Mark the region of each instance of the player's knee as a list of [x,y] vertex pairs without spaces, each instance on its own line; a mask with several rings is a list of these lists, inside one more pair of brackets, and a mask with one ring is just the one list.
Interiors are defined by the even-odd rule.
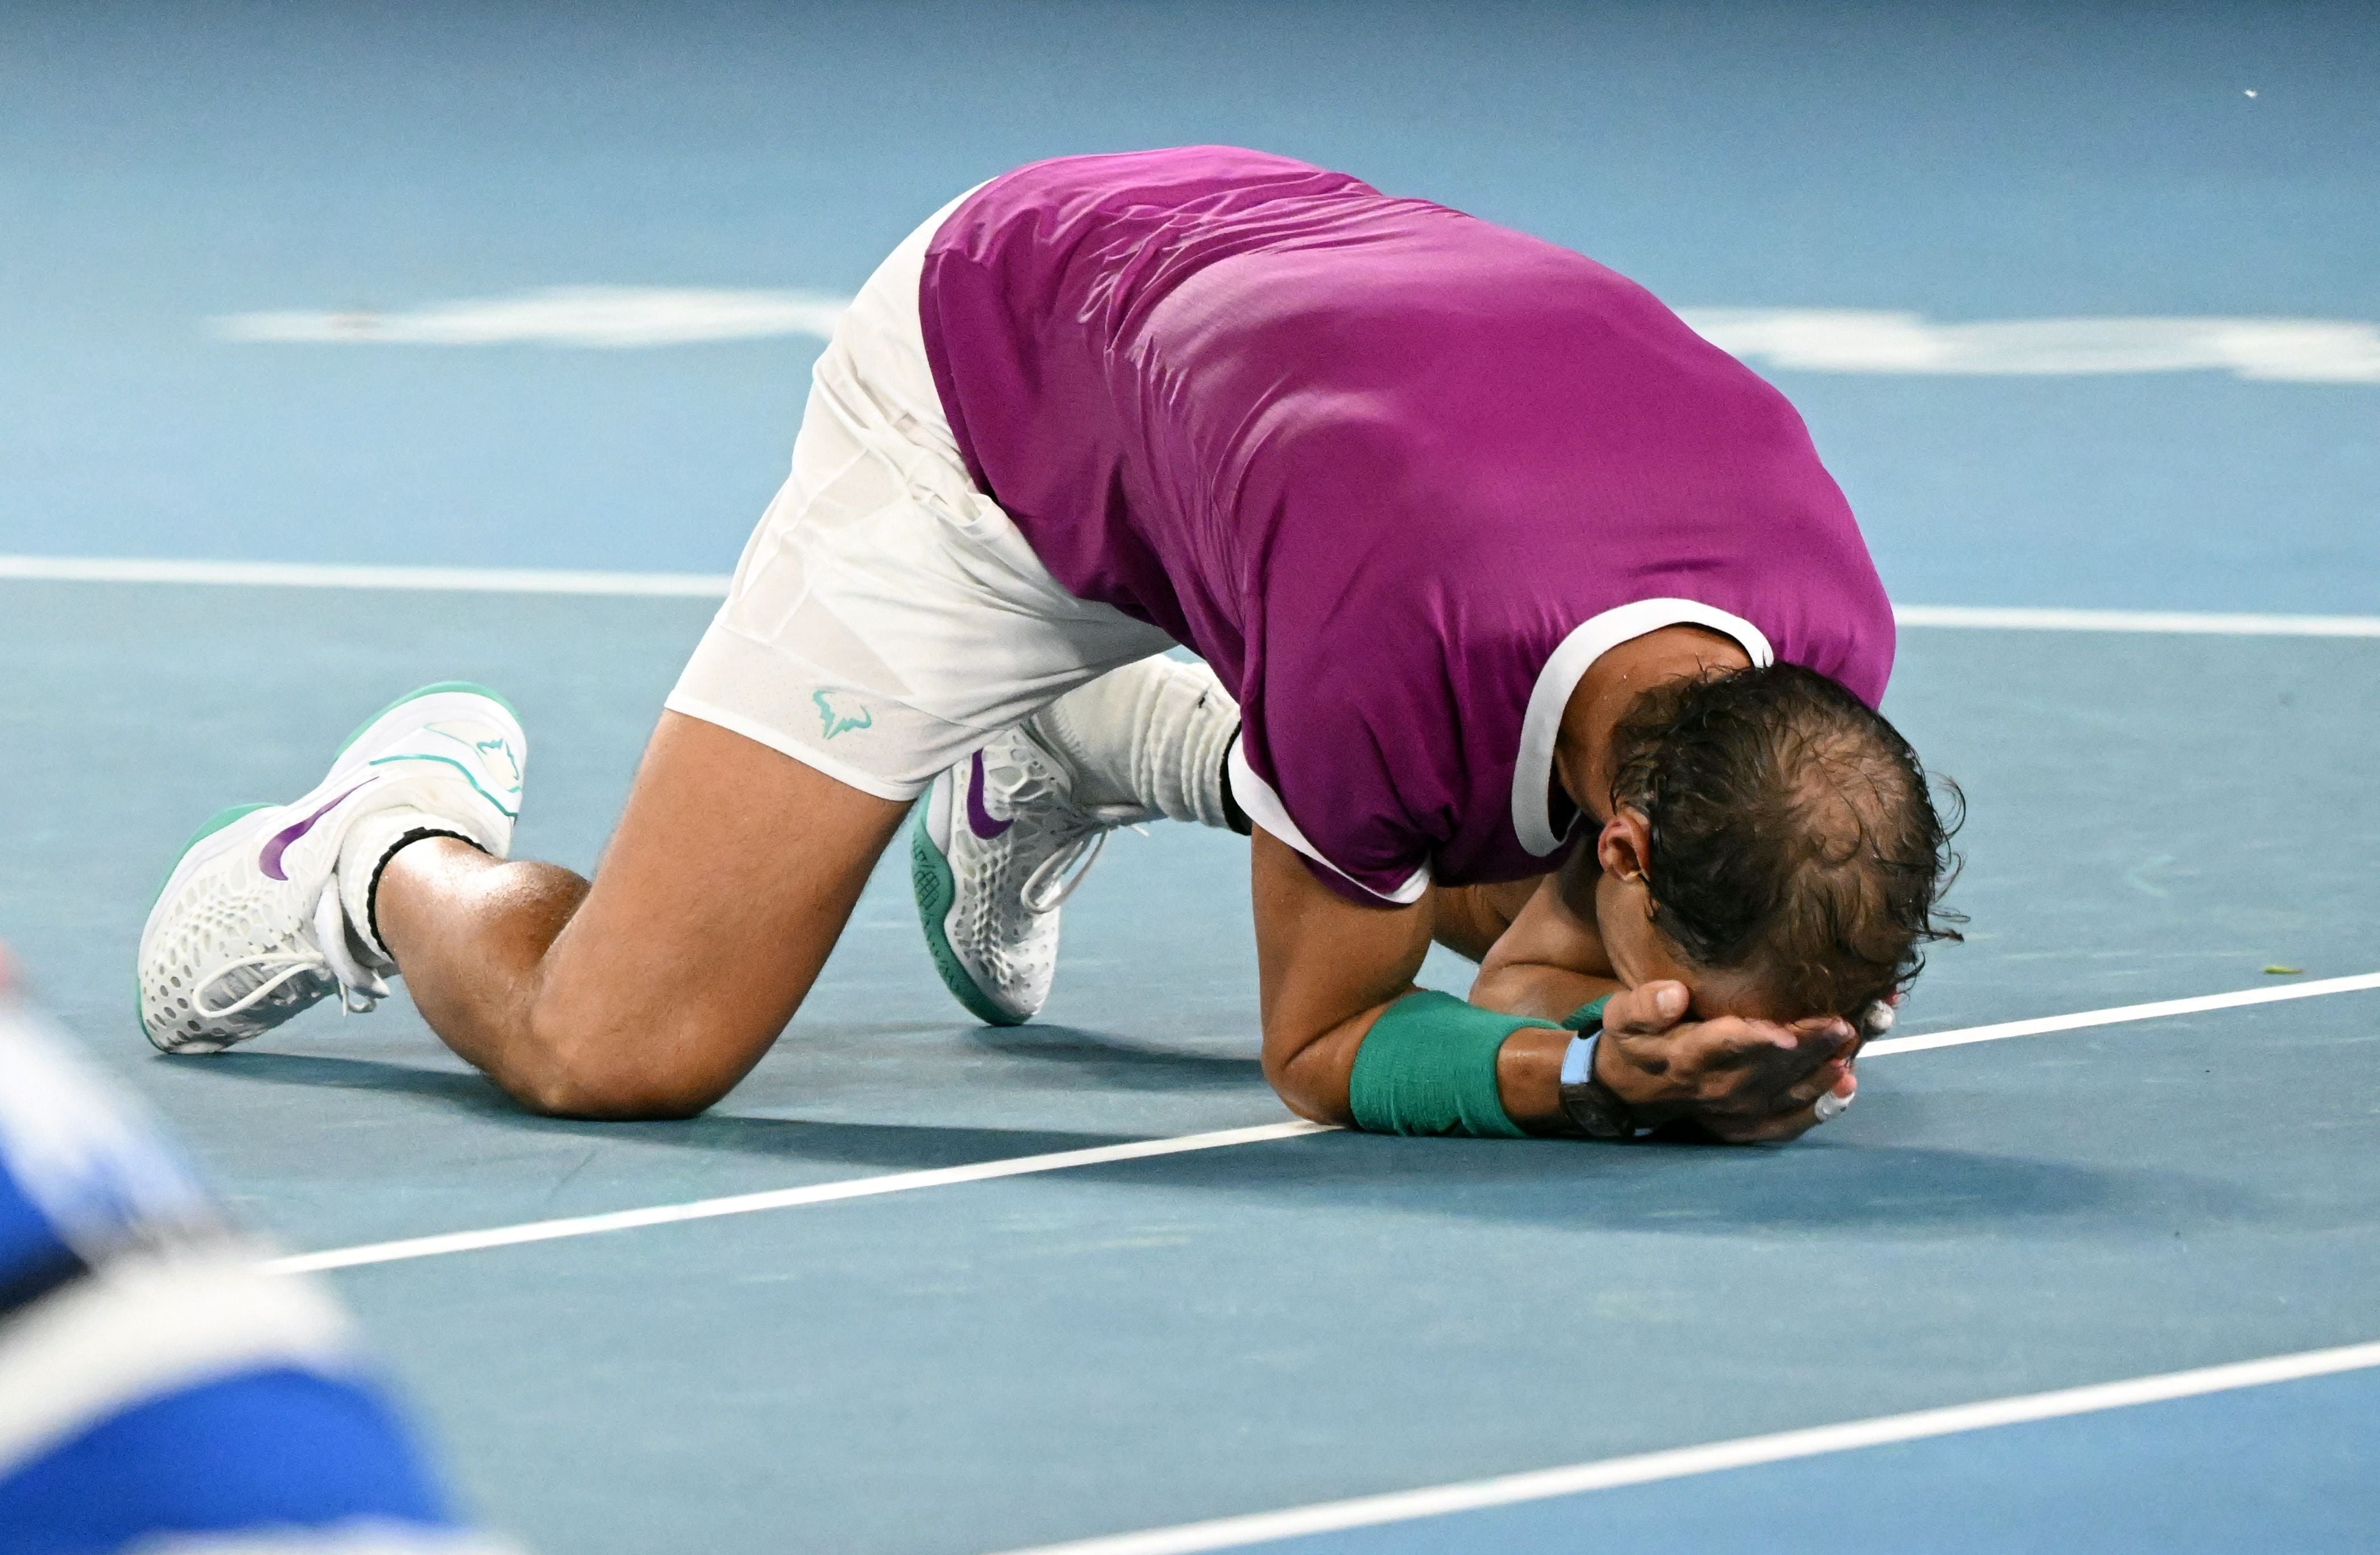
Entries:
[[547,1116],[593,1121],[678,1121],[698,1115],[724,1095],[725,1087],[695,1087],[650,1076],[565,1064],[537,1075],[508,1081],[506,1089],[528,1109]]
[[506,1089],[528,1109],[547,1116],[593,1121],[676,1121],[696,1117],[723,1097],[732,1083],[712,1085],[597,1064],[564,1063],[507,1080]]
[[695,1117],[722,1099],[749,1063],[720,1062],[722,1051],[749,1051],[731,1034],[709,1030],[698,1019],[658,1014],[640,1020],[581,1018],[540,1011],[538,1039],[526,1046],[538,1056],[513,1074],[499,1076],[509,1092],[532,1111],[552,1116],[606,1121],[668,1121]]

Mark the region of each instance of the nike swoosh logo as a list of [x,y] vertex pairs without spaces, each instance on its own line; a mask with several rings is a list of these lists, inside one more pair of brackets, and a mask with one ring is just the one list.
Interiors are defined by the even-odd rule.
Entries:
[[285,881],[288,878],[282,869],[282,861],[286,849],[301,838],[326,814],[363,786],[359,784],[323,805],[310,815],[273,834],[265,844],[260,857],[261,868],[269,878]]
[[987,840],[995,839],[1013,827],[1014,820],[997,820],[989,813],[984,802],[985,771],[983,758],[979,751],[973,756],[967,796],[967,811],[970,826],[978,837]]

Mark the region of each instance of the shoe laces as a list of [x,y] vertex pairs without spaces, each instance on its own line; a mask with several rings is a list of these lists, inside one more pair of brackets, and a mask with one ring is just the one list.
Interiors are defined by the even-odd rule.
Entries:
[[1076,812],[1098,823],[1062,845],[1029,872],[1020,890],[1020,901],[1029,910],[1039,914],[1055,910],[1075,893],[1115,829],[1129,824],[1134,831],[1147,834],[1138,819],[1145,813],[1135,807],[1119,805],[1083,808]]
[[1113,830],[1128,825],[1143,832],[1150,812],[1127,804],[1081,805],[1073,800],[1072,785],[1053,757],[1021,730],[998,749],[986,751],[986,786],[998,794],[1014,824],[1029,834],[1016,839],[1019,845],[1057,837],[1056,847],[1028,872],[1019,891],[1020,904],[1036,914],[1053,912],[1074,893],[1099,855]]
[[[334,881],[319,896],[312,917],[315,946],[299,942],[290,947],[238,957],[222,964],[197,979],[191,997],[193,1010],[203,1019],[221,1020],[236,1016],[270,1001],[277,992],[304,977],[326,978],[337,983],[343,1013],[368,1013],[392,990],[378,973],[366,967],[351,954],[343,910]],[[210,1005],[207,993],[224,984],[235,987],[247,984],[227,1004]]]

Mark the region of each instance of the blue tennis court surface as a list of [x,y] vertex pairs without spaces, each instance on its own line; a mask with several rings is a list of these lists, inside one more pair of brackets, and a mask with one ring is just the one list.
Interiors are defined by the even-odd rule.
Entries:
[[[2353,327],[2380,318],[2380,23],[2368,7],[1050,6],[869,8],[191,7],[170,16],[29,4],[1,22],[0,552],[18,556],[722,572],[780,477],[817,338],[797,329],[676,345],[575,345],[515,309],[487,344],[393,343],[440,308],[587,287],[844,296],[897,237],[960,188],[1034,155],[1213,139],[1305,155],[1574,244],[1688,308],[1906,313],[1924,325],[2077,320],[2307,322],[2341,329],[2221,367],[2113,369],[2070,325],[2004,371],[1764,367],[1803,409],[1905,605],[2329,614],[2328,635],[1912,626],[1887,711],[1969,798],[1966,944],[1940,954],[1895,1035],[1921,1035],[2380,971],[2380,365],[2357,377]],[[184,835],[221,804],[299,792],[361,714],[428,679],[481,680],[518,706],[535,748],[519,852],[591,867],[664,693],[711,609],[703,597],[11,578],[0,564],[0,937],[96,1057],[164,1112],[252,1223],[330,1264],[480,1514],[543,1551],[1005,1551],[2380,1341],[2380,987],[1864,1059],[1856,1109],[1782,1150],[1421,1141],[1265,1129],[1289,1119],[1260,1076],[1245,844],[1180,827],[1120,837],[1070,906],[1058,993],[1042,1023],[992,1031],[953,1005],[925,957],[897,857],[884,868],[796,1026],[726,1103],[690,1124],[597,1125],[526,1117],[448,1054],[400,999],[366,1019],[325,1010],[220,1060],[162,1060],[138,1037],[128,974],[142,913]],[[1303,1536],[1293,1549],[2368,1549],[2380,1510],[2380,1373],[2366,1369]],[[375,320],[324,340],[253,338],[260,313]],[[697,1204],[625,1229],[550,1222]],[[384,1245],[483,1230],[485,1245]],[[767,1209],[710,1201],[811,1188]]]
[[1649,1545],[1688,1549],[1973,1551],[2058,1550],[2083,1548],[2215,1553],[2275,1548],[2339,1552],[2369,1549],[2369,1447],[2380,1427],[2380,1383],[2368,1372],[2279,1384],[2255,1392],[2143,1405],[2114,1415],[2057,1420],[1775,1465],[1275,1542],[1264,1548],[1303,1555],[1337,1551],[1444,1555],[1459,1551]]

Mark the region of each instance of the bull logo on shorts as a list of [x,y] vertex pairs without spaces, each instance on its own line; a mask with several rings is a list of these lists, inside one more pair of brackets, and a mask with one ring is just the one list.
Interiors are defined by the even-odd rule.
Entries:
[[825,690],[813,692],[813,700],[821,717],[823,738],[831,740],[848,731],[872,728],[872,713],[865,707],[859,707],[856,712],[848,712],[838,707]]

